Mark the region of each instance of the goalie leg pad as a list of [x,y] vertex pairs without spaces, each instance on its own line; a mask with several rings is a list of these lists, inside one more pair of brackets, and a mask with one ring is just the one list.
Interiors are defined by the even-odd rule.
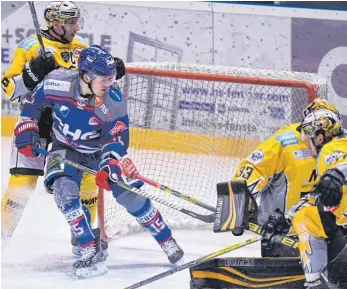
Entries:
[[231,181],[217,184],[217,192],[218,196],[217,203],[217,210],[215,219],[214,224],[214,232],[219,232],[232,231],[236,235],[242,235],[244,229],[248,229],[248,222],[252,213],[256,213],[257,209],[256,204],[249,191],[247,185],[245,181]]

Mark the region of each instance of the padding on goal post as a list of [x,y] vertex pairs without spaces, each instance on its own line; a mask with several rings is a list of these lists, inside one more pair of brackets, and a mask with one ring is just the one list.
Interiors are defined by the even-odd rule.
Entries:
[[[235,169],[241,159],[245,157],[261,142],[285,125],[301,120],[303,108],[316,97],[327,98],[327,79],[316,74],[284,71],[251,69],[206,65],[171,63],[127,63],[127,74],[119,84],[127,102],[130,121],[130,146],[129,153],[141,175],[160,183],[215,207],[217,197],[216,184],[230,180]],[[101,222],[106,236],[114,237],[142,230],[135,220],[116,201],[110,192],[104,192],[99,210]],[[212,229],[212,224],[206,224],[159,204],[154,204],[162,213],[167,223],[174,228],[205,229]],[[143,189],[159,196],[165,200],[182,206],[199,214],[208,214],[212,213],[145,184]]]

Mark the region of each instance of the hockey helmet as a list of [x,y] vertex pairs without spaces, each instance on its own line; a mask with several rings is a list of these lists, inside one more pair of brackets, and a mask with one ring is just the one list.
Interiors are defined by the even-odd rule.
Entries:
[[44,13],[44,17],[46,21],[47,27],[49,28],[53,26],[53,21],[55,20],[59,21],[64,27],[66,19],[74,18],[78,18],[79,20],[80,27],[83,28],[83,19],[81,16],[80,10],[77,5],[73,2],[69,1],[53,1],[48,4],[45,8]]
[[104,48],[98,45],[93,45],[86,49],[82,50],[79,58],[78,67],[80,74],[87,72],[92,78],[96,76],[106,77],[110,77],[115,76],[117,71],[116,66],[117,66],[113,56]]
[[334,137],[340,135],[342,131],[342,119],[340,113],[335,109],[336,111],[326,109],[316,110],[312,112],[305,116],[301,124],[301,132],[303,139],[308,138],[314,138],[318,135],[322,133],[325,138],[325,142],[329,141]]

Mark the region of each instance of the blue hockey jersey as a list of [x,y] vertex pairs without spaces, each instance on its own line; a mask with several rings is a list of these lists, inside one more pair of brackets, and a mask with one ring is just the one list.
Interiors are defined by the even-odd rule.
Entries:
[[40,119],[42,111],[47,107],[51,107],[53,111],[53,122],[54,142],[60,142],[73,149],[82,153],[93,153],[102,149],[112,143],[116,144],[117,155],[121,157],[126,154],[129,144],[129,122],[126,103],[118,86],[115,84],[108,89],[103,96],[94,96],[87,98],[80,95],[80,80],[78,71],[69,70],[64,68],[60,68],[48,74],[42,82],[37,86],[32,95],[28,96],[25,100],[21,115],[22,119],[33,119],[37,121]]

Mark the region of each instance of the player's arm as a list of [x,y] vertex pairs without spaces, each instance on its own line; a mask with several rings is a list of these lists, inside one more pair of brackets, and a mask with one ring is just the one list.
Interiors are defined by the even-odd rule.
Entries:
[[45,56],[41,55],[37,57],[36,51],[34,53],[30,47],[26,49],[20,46],[16,50],[13,59],[12,63],[9,69],[5,73],[3,77],[1,82],[2,88],[7,97],[12,101],[16,101],[20,102],[25,95],[32,91],[41,80],[50,72],[55,69],[55,62],[52,54],[48,54]]
[[37,87],[32,94],[28,95],[23,101],[23,107],[21,113],[20,118],[15,128],[14,135],[15,133],[15,144],[18,149],[18,151],[28,157],[35,157],[38,155],[35,150],[36,147],[40,146],[40,140],[38,122],[45,107],[50,106],[50,100],[46,98],[43,86],[43,81]]
[[226,183],[221,183],[217,185],[217,192],[218,196],[217,207],[217,212],[214,227],[215,232],[231,231],[236,235],[241,235],[244,228],[247,228],[248,222],[252,215],[257,215],[257,206],[255,202],[254,197],[264,189],[278,169],[282,168],[282,145],[273,136],[261,144],[246,158],[239,164],[231,181]]

